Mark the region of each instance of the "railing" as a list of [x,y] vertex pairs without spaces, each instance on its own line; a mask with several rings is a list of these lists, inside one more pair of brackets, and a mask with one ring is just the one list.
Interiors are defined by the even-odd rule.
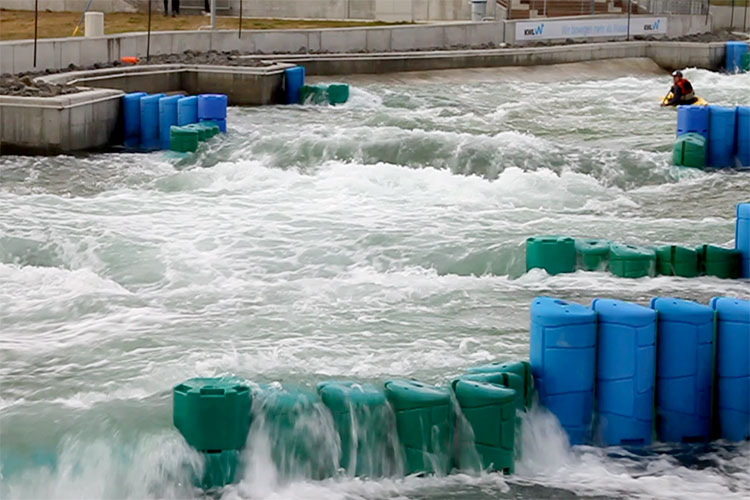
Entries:
[[505,12],[505,19],[522,19],[544,17],[581,16],[611,14],[626,14],[630,8],[630,14],[686,14],[701,15],[706,13],[708,8],[708,0],[496,0],[498,8]]

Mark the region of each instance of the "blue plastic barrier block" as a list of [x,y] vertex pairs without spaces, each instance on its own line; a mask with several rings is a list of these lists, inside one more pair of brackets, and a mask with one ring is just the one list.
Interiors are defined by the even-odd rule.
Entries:
[[740,166],[750,167],[750,106],[738,106],[736,109],[736,155],[736,159]]
[[183,97],[179,95],[175,95],[161,98],[158,103],[159,115],[159,128],[161,149],[169,149],[170,145],[170,134],[171,126],[177,125],[177,102]]
[[715,297],[710,302],[711,306],[717,313],[717,357],[716,361],[718,422],[721,437],[733,441],[739,441],[750,439],[750,301],[735,298]]
[[156,150],[160,148],[159,119],[159,100],[166,95],[162,93],[145,96],[140,99],[140,113],[141,111],[140,122],[141,138],[140,147],[146,150]]
[[748,52],[748,42],[740,41],[728,41],[726,44],[726,55],[725,68],[727,72],[734,73],[740,73],[743,69],[742,59],[744,54]]
[[709,121],[708,156],[708,165],[712,167],[727,167],[734,166],[735,142],[736,130],[736,109],[712,105],[708,107],[710,116]]
[[200,94],[198,97],[198,120],[225,120],[227,115],[228,97],[224,94]]
[[178,120],[177,125],[182,126],[192,124],[198,122],[198,96],[187,96],[178,100]]
[[735,238],[735,247],[741,254],[742,263],[741,264],[741,276],[744,278],[750,278],[750,203],[740,203],[737,207],[737,214]]
[[667,442],[698,442],[708,440],[710,435],[711,397],[713,358],[714,312],[710,307],[681,299],[656,297],[651,302],[651,308],[658,312],[656,405],[657,415],[657,433],[660,440]]
[[655,369],[656,312],[646,307],[618,300],[594,299],[591,308],[597,312],[598,324],[596,372],[596,396],[598,419],[597,441],[607,446],[621,445],[638,446],[650,444],[652,435]]
[[140,137],[141,133],[140,128],[140,101],[142,97],[147,96],[146,92],[137,92],[127,94],[122,97],[123,111],[124,144],[126,147],[137,148],[140,144]]
[[708,139],[709,135],[709,106],[702,106],[685,105],[677,107],[677,137],[687,133],[697,133]]
[[548,297],[537,297],[531,303],[530,361],[535,383],[538,388],[541,403],[556,415],[569,437],[571,444],[589,443],[592,420],[595,352],[596,340],[596,313],[585,306]]
[[299,91],[305,83],[305,68],[301,66],[285,69],[285,95],[287,104],[299,104]]

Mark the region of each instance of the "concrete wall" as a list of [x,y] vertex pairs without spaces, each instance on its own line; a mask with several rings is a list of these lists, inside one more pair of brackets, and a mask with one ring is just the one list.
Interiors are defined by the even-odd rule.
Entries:
[[747,31],[750,31],[750,7],[748,7],[746,11],[745,5],[741,7],[737,6],[734,9],[734,15],[733,24],[729,23],[732,21],[732,8],[728,6],[711,6],[710,11],[714,26],[717,29],[726,29],[728,28],[737,31],[742,31],[745,26],[747,27]]
[[[93,0],[90,10],[101,12],[136,12],[139,4],[137,0]],[[89,0],[38,0],[38,7],[40,12],[49,11],[58,11],[83,12]],[[0,0],[0,7],[9,10],[34,10],[35,0]],[[154,5],[160,4],[162,2],[155,2]]]
[[546,65],[610,59],[635,58],[650,58],[666,70],[694,67],[709,69],[722,68],[725,55],[725,43],[708,44],[681,42],[638,41],[634,42],[619,42],[593,43],[563,46],[457,51],[438,51],[371,54],[333,54],[319,55],[311,54],[264,56],[247,56],[253,58],[260,58],[304,66],[308,75],[380,74],[411,71],[422,71],[466,68]]
[[[451,24],[310,30],[267,30],[245,31],[241,40],[234,30],[157,32],[151,34],[151,55],[181,53],[187,50],[204,52],[209,50],[271,53],[364,51],[419,50],[458,46],[467,47],[501,43],[504,35],[503,23],[455,23]],[[90,66],[98,62],[116,61],[125,56],[146,57],[147,38],[144,33],[130,33],[94,38],[39,39],[37,70],[65,68],[72,64],[78,66]],[[0,42],[0,73],[16,73],[33,71],[33,40]]]
[[122,92],[115,90],[100,89],[52,98],[39,98],[0,96],[0,153],[7,154],[17,152],[50,154],[101,147],[109,144],[117,123]]

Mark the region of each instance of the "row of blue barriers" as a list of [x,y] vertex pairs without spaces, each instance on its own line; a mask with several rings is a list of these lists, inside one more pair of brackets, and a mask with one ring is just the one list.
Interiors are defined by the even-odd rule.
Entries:
[[750,438],[750,300],[718,297],[712,299],[709,306],[690,301],[672,298],[653,298],[649,307],[613,299],[595,299],[589,307],[549,297],[537,297],[531,304],[530,361],[541,404],[556,415],[574,445],[590,443],[605,445],[636,446],[651,444],[654,430],[658,439],[665,442],[703,442],[715,437],[738,441]]
[[750,106],[725,107],[712,105],[708,106],[679,106],[677,111],[677,137],[690,133],[697,134],[705,138],[707,147],[706,156],[706,164],[711,167],[731,167],[750,166]]
[[168,96],[162,93],[150,95],[144,92],[127,93],[122,98],[122,114],[124,137],[124,147],[148,151],[170,148],[170,126],[181,126],[204,121],[211,121],[217,124],[222,132],[226,133],[226,121],[228,100],[226,94],[202,94],[195,96],[172,95]]

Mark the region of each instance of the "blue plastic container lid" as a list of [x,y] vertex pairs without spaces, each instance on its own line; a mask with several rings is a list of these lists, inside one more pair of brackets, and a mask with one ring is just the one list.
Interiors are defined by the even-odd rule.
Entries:
[[165,94],[161,93],[157,94],[154,94],[145,96],[141,98],[141,103],[152,104],[150,103],[158,104],[158,102],[161,98],[165,97]]
[[217,100],[223,102],[227,102],[228,100],[227,95],[225,94],[199,94],[198,98],[201,100]]
[[748,48],[749,43],[745,41],[727,41],[726,44],[727,47],[732,46],[738,47],[742,46],[743,47]]
[[159,104],[162,105],[171,105],[176,106],[178,101],[184,96],[178,95],[174,95],[170,96],[163,97],[159,100]]
[[712,308],[695,302],[686,300],[669,297],[656,297],[651,300],[651,308],[659,312],[659,320],[677,320],[684,323],[701,324],[712,320],[714,312]]
[[748,203],[741,203],[737,205],[737,217],[739,218],[746,219],[750,219],[750,202],[746,202]]
[[304,67],[300,66],[296,66],[294,67],[285,69],[285,73],[289,74],[298,73],[305,73],[305,71]]
[[710,302],[711,307],[718,312],[720,320],[727,321],[750,323],[750,301],[737,298],[727,297],[713,297]]
[[198,104],[197,103],[198,97],[196,96],[183,96],[185,97],[181,97],[178,101],[178,104],[183,105],[188,105],[194,103]]
[[713,119],[714,115],[720,114],[727,115],[727,117],[735,114],[736,112],[735,108],[731,108],[723,106],[715,105],[708,106],[710,114]]
[[596,322],[596,313],[591,309],[583,305],[549,297],[537,297],[532,301],[531,308],[532,320],[544,326],[558,326],[566,324],[583,324]]
[[146,92],[134,92],[132,93],[124,94],[123,99],[128,101],[140,99],[142,97],[148,95]]
[[637,304],[614,299],[601,299],[597,298],[592,301],[591,308],[599,314],[599,321],[608,321],[611,315],[616,315],[611,318],[617,323],[635,327],[643,326],[654,322],[656,318],[656,311],[647,307]]

